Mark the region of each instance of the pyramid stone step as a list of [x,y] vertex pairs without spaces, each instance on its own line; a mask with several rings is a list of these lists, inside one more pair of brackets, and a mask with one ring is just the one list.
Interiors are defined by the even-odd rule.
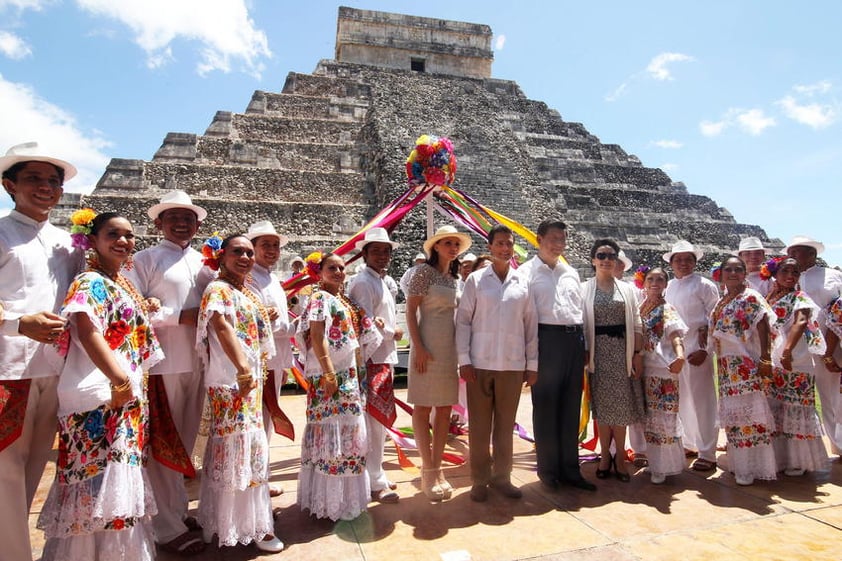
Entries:
[[282,92],[307,96],[335,97],[348,98],[369,98],[371,94],[370,86],[357,80],[341,78],[330,76],[323,76],[290,72],[286,79]]
[[339,144],[293,143],[295,142],[268,140],[251,140],[247,142],[225,138],[199,137],[196,162],[214,165],[239,165],[278,169],[323,172],[338,172],[359,173],[359,155],[353,152],[353,145]]
[[359,122],[363,120],[368,109],[368,102],[364,100],[358,100],[354,98],[305,96],[301,95],[255,91],[246,111],[247,114],[277,115],[292,118],[315,119],[330,119]]
[[334,144],[355,142],[358,138],[360,127],[360,123],[318,119],[299,119],[277,116],[254,114],[234,114],[232,124],[232,137],[243,139],[270,139],[306,143],[322,143]]

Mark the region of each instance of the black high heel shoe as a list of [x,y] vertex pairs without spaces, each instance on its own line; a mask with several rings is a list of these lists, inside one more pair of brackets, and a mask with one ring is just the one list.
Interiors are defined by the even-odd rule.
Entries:
[[609,464],[608,468],[604,470],[597,468],[595,474],[598,479],[605,479],[609,477],[611,472],[611,468],[613,460],[613,457],[612,460]]
[[616,455],[612,457],[611,462],[617,479],[624,483],[630,481],[630,475],[627,473],[618,472],[617,467],[617,460]]

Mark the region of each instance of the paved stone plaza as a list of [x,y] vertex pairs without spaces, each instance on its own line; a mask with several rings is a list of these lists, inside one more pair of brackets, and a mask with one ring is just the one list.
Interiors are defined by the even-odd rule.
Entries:
[[[288,549],[277,555],[261,555],[254,546],[217,549],[214,545],[193,559],[237,561],[255,558],[303,561],[500,561],[533,559],[589,561],[676,560],[692,561],[763,560],[839,560],[842,534],[842,464],[834,460],[831,472],[737,487],[731,474],[721,469],[709,475],[688,471],[655,487],[642,469],[627,484],[614,479],[599,481],[594,477],[595,463],[583,465],[583,474],[600,487],[595,494],[567,488],[554,495],[541,488],[534,470],[535,456],[531,444],[516,437],[513,482],[524,488],[523,500],[509,500],[491,491],[488,503],[473,503],[469,497],[470,482],[467,465],[447,468],[447,476],[457,491],[449,502],[433,504],[420,492],[416,475],[399,469],[393,446],[388,443],[386,456],[390,478],[398,483],[401,502],[391,505],[371,503],[369,511],[352,522],[334,523],[309,517],[295,503],[300,443],[273,437],[271,453],[272,481],[282,485],[286,493],[273,501],[280,510],[276,528]],[[295,422],[297,436],[303,432],[305,396],[285,391],[280,404]],[[33,527],[54,473],[49,464],[30,519]],[[531,403],[528,389],[522,397],[517,420],[531,431]],[[467,455],[467,435],[450,439],[449,451]],[[33,529],[33,544],[40,554],[42,533]],[[397,426],[410,426],[409,417],[399,410]],[[160,561],[175,561],[180,557],[159,551]],[[719,452],[720,467],[727,466],[727,455]],[[194,500],[199,490],[197,481],[191,487]]]

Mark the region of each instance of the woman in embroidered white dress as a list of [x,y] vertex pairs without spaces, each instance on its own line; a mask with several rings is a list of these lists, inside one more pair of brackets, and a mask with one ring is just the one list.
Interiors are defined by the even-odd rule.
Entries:
[[790,258],[779,257],[768,260],[761,268],[760,277],[765,280],[774,277],[775,281],[767,299],[774,313],[776,335],[771,356],[774,365],[772,382],[769,386],[769,400],[776,422],[774,441],[778,470],[789,476],[801,476],[807,471],[821,471],[829,469],[829,458],[822,439],[815,398],[814,360],[813,355],[822,355],[826,348],[825,341],[817,321],[819,309],[806,293],[796,288],[800,275],[797,260]]
[[360,388],[360,369],[366,357],[356,358],[360,347],[376,348],[382,340],[379,331],[373,329],[371,320],[342,293],[345,276],[345,264],[340,256],[330,253],[323,255],[317,252],[307,257],[307,268],[310,275],[319,279],[318,288],[314,289],[299,323],[306,355],[304,375],[310,383],[307,395],[306,424],[301,447],[301,466],[299,474],[298,501],[300,508],[319,518],[352,520],[365,510],[370,499],[370,488],[365,469],[367,444],[363,400]]
[[719,404],[720,422],[726,434],[729,465],[738,485],[752,485],[755,479],[775,480],[777,468],[772,441],[775,423],[764,389],[772,374],[771,347],[771,324],[773,313],[765,299],[756,290],[746,287],[746,265],[739,257],[731,256],[722,263],[719,270],[726,292],[716,305],[711,315],[709,331],[715,344],[718,362]]
[[56,475],[38,522],[47,539],[42,559],[63,561],[118,560],[150,560],[156,557],[150,519],[157,511],[149,482],[143,467],[147,432],[147,415],[142,372],[164,357],[147,318],[147,304],[121,272],[135,245],[131,223],[115,213],[96,214],[88,208],[73,215],[74,224],[90,234],[77,233],[73,244],[92,248],[88,270],[77,276],[69,290],[60,313],[69,321],[54,350],[64,359],[58,386],[59,451]]
[[[685,363],[683,338],[686,334],[687,327],[673,306],[665,302],[663,295],[668,281],[667,273],[660,267],[650,268],[642,265],[635,274],[636,285],[644,290],[645,298],[639,307],[644,333],[644,344],[642,352],[644,364],[643,382],[645,395],[646,415],[644,435],[647,443],[647,456],[651,481],[655,484],[664,483],[666,476],[680,474],[685,469],[685,456],[680,434],[679,407],[679,375]],[[642,284],[638,279],[642,276]]]
[[216,534],[220,547],[254,542],[260,551],[277,552],[283,550],[283,543],[275,536],[268,482],[268,446],[262,418],[262,389],[265,360],[274,353],[268,318],[258,298],[244,283],[254,264],[254,248],[244,235],[233,235],[220,242],[217,236],[208,240],[203,251],[207,258],[204,262],[213,268],[218,263],[219,277],[207,286],[202,298],[197,328],[197,349],[206,362],[205,381],[210,418],[200,491],[198,517],[206,543]]

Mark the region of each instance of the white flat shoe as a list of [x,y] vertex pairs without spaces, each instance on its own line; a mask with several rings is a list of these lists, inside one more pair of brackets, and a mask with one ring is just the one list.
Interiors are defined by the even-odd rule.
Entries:
[[284,549],[284,545],[282,541],[275,536],[268,540],[263,540],[255,542],[257,547],[260,551],[272,553],[276,553],[280,552]]
[[741,486],[748,486],[753,485],[755,479],[751,476],[736,476],[735,479],[736,479],[736,483]]
[[662,473],[652,472],[650,476],[651,483],[657,485],[663,484],[666,479],[666,475]]
[[786,476],[795,477],[803,476],[805,474],[806,470],[803,468],[792,468],[784,470],[784,473]]

